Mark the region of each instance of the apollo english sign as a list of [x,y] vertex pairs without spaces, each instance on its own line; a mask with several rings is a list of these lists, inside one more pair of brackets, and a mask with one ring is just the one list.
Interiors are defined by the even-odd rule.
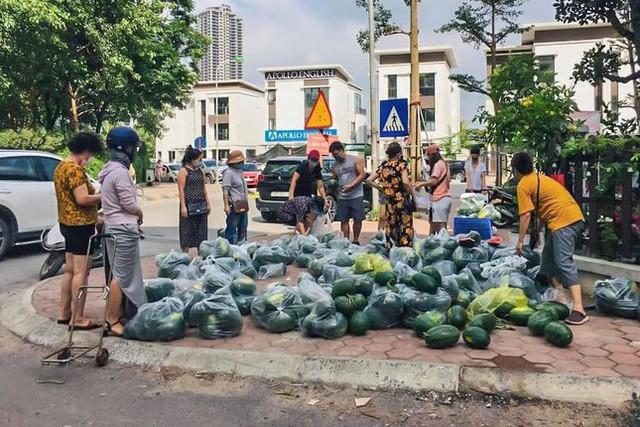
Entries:
[[303,79],[309,79],[328,78],[335,77],[335,69],[315,69],[313,70],[301,70],[279,71],[273,71],[265,73],[265,80],[280,80]]
[[[318,130],[306,130],[303,129],[299,130],[269,130],[265,131],[265,140],[267,143],[288,142],[306,142],[308,139],[308,135],[318,133]],[[337,129],[324,129],[324,134],[337,136]]]

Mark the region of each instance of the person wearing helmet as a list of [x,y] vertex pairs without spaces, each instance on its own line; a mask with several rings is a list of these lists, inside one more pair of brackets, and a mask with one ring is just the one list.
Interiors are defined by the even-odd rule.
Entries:
[[113,276],[110,286],[111,291],[106,319],[106,330],[113,335],[121,337],[125,328],[121,321],[124,306],[124,317],[131,318],[142,304],[147,302],[144,290],[139,248],[140,226],[143,221],[143,213],[137,202],[136,188],[129,175],[129,168],[141,143],[137,134],[132,128],[121,126],[110,129],[105,143],[109,149],[110,161],[106,163],[99,175],[101,185],[102,201],[104,216],[104,233],[113,235],[117,238],[117,243],[107,239],[106,249]]

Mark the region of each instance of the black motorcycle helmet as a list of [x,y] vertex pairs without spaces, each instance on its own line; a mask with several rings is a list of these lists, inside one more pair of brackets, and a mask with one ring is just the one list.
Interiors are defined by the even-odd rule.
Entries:
[[124,152],[129,158],[131,162],[133,162],[133,158],[139,147],[141,147],[142,143],[136,131],[130,127],[124,126],[119,126],[110,130],[107,135],[106,144],[108,148]]

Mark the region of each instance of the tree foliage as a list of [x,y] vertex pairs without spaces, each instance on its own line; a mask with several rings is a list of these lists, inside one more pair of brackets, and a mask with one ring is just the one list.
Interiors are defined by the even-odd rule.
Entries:
[[161,121],[170,108],[185,106],[197,77],[196,61],[202,54],[207,41],[192,28],[193,0],[1,0],[0,5],[0,38],[2,45],[0,52],[0,129],[44,128],[49,131],[85,128],[101,131],[106,121],[114,123],[142,119],[145,130],[155,135],[159,133]]
[[[596,85],[608,81],[624,83],[632,82],[634,92],[631,98],[614,105],[608,107],[615,115],[618,108],[634,108],[636,117],[633,131],[638,131],[640,125],[640,2],[636,0],[555,0],[556,20],[567,23],[578,23],[582,25],[597,23],[609,23],[618,35],[618,39],[612,42],[599,43],[593,48],[585,52],[581,62],[575,65],[573,76],[577,81],[584,81]],[[628,130],[629,120],[623,126]]]
[[555,85],[553,73],[541,68],[532,55],[517,55],[511,57],[493,72],[490,78],[490,96],[498,102],[499,108],[494,116],[484,111],[480,116],[480,121],[486,124],[486,130],[489,140],[501,139],[511,151],[525,150],[534,153],[540,167],[549,166],[559,152],[561,144],[575,134],[578,128],[569,115],[578,109],[573,99],[574,91],[564,86]]
[[[398,25],[392,22],[392,12],[382,4],[382,0],[374,0],[374,23],[375,27],[374,34],[374,45],[382,37],[397,34],[409,34],[409,32],[401,29]],[[357,41],[363,52],[369,52],[369,30],[360,30],[356,37]],[[368,0],[354,0],[357,6],[368,11]],[[410,0],[403,0],[406,6],[410,6]]]

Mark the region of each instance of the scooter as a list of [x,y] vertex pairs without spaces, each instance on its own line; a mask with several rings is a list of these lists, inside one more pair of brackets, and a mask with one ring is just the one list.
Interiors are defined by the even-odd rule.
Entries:
[[493,225],[499,228],[506,227],[517,222],[519,218],[517,200],[515,196],[511,193],[502,188],[497,188],[489,188],[489,203],[493,204],[498,212],[501,214],[501,218],[492,221]]
[[[44,249],[50,253],[41,268],[39,276],[41,280],[56,276],[65,264],[65,241],[57,222],[54,226],[44,231],[41,236],[41,244]],[[91,266],[95,268],[104,266],[103,252],[100,247],[95,247]]]

